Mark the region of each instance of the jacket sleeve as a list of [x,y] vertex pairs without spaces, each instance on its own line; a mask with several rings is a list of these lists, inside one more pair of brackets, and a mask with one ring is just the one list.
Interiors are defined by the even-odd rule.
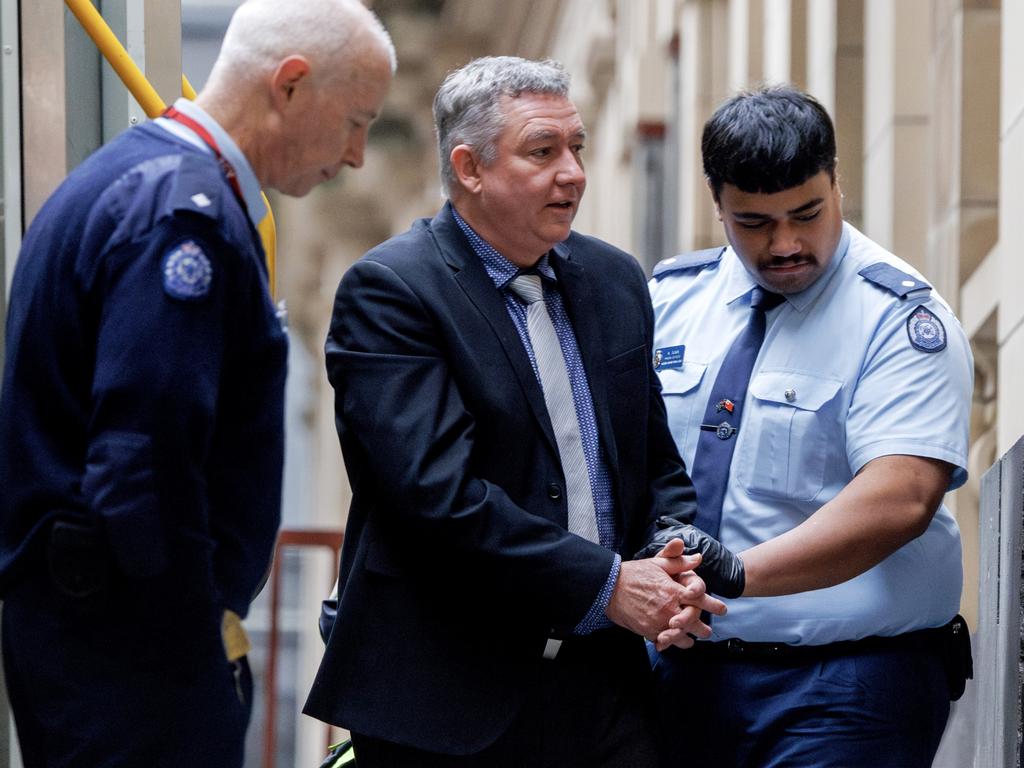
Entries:
[[[118,565],[128,577],[145,578],[157,575],[169,567],[169,523],[202,533],[206,527],[205,466],[213,434],[224,350],[226,298],[230,281],[224,244],[214,237],[213,227],[198,219],[194,222],[166,221],[141,237],[121,244],[103,255],[89,289],[98,315],[96,354],[91,396],[92,408],[82,489],[86,501],[101,520]],[[164,273],[169,257],[185,247],[209,273],[209,284],[190,298],[168,295]]]
[[[648,451],[648,477],[650,496],[645,541],[650,540],[659,529],[654,522],[660,518],[670,518],[679,523],[690,524],[696,515],[697,501],[696,492],[669,428],[660,380],[652,365],[648,365],[649,399],[647,419]],[[648,349],[653,355],[654,331],[653,307],[642,273],[640,278],[646,340]]]

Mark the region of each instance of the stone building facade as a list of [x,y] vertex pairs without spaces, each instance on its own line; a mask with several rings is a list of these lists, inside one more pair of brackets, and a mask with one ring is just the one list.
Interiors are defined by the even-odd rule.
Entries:
[[[445,72],[478,54],[509,54],[560,59],[573,75],[573,95],[588,127],[588,190],[575,227],[627,249],[648,269],[666,255],[724,242],[700,169],[700,128],[718,103],[739,89],[765,82],[793,82],[816,95],[835,118],[839,140],[839,169],[847,218],[872,238],[919,268],[954,306],[973,344],[976,372],[969,483],[950,499],[963,529],[965,548],[965,616],[976,618],[978,485],[983,472],[1024,433],[1024,410],[1014,407],[1017,392],[1024,391],[1024,302],[1015,296],[1024,279],[1024,234],[1012,224],[1024,211],[1024,193],[1015,182],[1024,169],[1024,54],[1011,42],[1024,32],[1024,4],[1010,0],[498,0],[377,0],[374,5],[394,31],[401,61],[398,81],[368,163],[376,169],[347,179],[340,190],[324,190],[324,219],[338,223],[321,232],[312,223],[288,230],[286,250],[316,254],[294,260],[301,274],[286,276],[285,294],[299,288],[311,354],[316,355],[325,331],[332,289],[345,266],[371,245],[408,226],[413,217],[430,214],[441,204],[429,115],[429,101]],[[322,523],[336,523],[347,491],[339,471],[333,425],[319,415],[330,412],[330,394],[316,364],[310,424],[319,424],[313,471]],[[281,201],[282,217],[317,215],[300,203]]]

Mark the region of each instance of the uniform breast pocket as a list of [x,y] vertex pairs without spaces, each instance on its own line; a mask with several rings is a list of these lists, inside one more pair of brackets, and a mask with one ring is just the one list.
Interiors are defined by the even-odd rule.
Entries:
[[743,448],[733,467],[739,481],[751,494],[800,501],[811,501],[822,491],[829,461],[845,460],[845,439],[839,415],[838,394],[844,382],[821,374],[780,370],[761,370],[749,386],[750,397],[741,428]]
[[697,426],[701,420],[706,403],[704,398],[699,398],[700,386],[708,366],[704,363],[687,361],[681,368],[666,369],[658,372],[665,404],[671,433],[687,466],[691,466],[699,433]]

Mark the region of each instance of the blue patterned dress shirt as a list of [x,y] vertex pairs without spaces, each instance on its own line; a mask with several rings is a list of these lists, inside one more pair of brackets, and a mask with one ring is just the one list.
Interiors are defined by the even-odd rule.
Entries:
[[[600,445],[593,402],[575,335],[557,288],[557,278],[546,253],[529,272],[542,276],[545,303],[562,350],[571,386],[596,515],[601,545],[617,552],[608,578],[588,612],[574,630],[575,634],[583,635],[611,624],[604,614],[616,584],[621,565],[619,533],[616,523],[611,478]],[[523,272],[478,235],[459,215],[453,206],[453,216],[494,283],[502,293],[507,311],[513,322],[539,382],[540,377],[527,325],[527,305],[508,287],[512,280]]]

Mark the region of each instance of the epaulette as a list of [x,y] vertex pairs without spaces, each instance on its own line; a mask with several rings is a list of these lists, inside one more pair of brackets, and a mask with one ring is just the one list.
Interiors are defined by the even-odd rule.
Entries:
[[926,282],[895,267],[885,262],[877,262],[860,270],[858,274],[870,282],[892,293],[902,299],[913,293],[931,290],[931,285]]
[[191,211],[216,220],[221,216],[222,200],[226,187],[220,174],[210,171],[214,169],[219,170],[209,159],[189,153],[183,153],[181,158],[167,204],[171,211]]
[[683,253],[665,259],[656,264],[651,275],[656,279],[669,272],[703,268],[719,261],[726,249],[723,245],[718,247]]

